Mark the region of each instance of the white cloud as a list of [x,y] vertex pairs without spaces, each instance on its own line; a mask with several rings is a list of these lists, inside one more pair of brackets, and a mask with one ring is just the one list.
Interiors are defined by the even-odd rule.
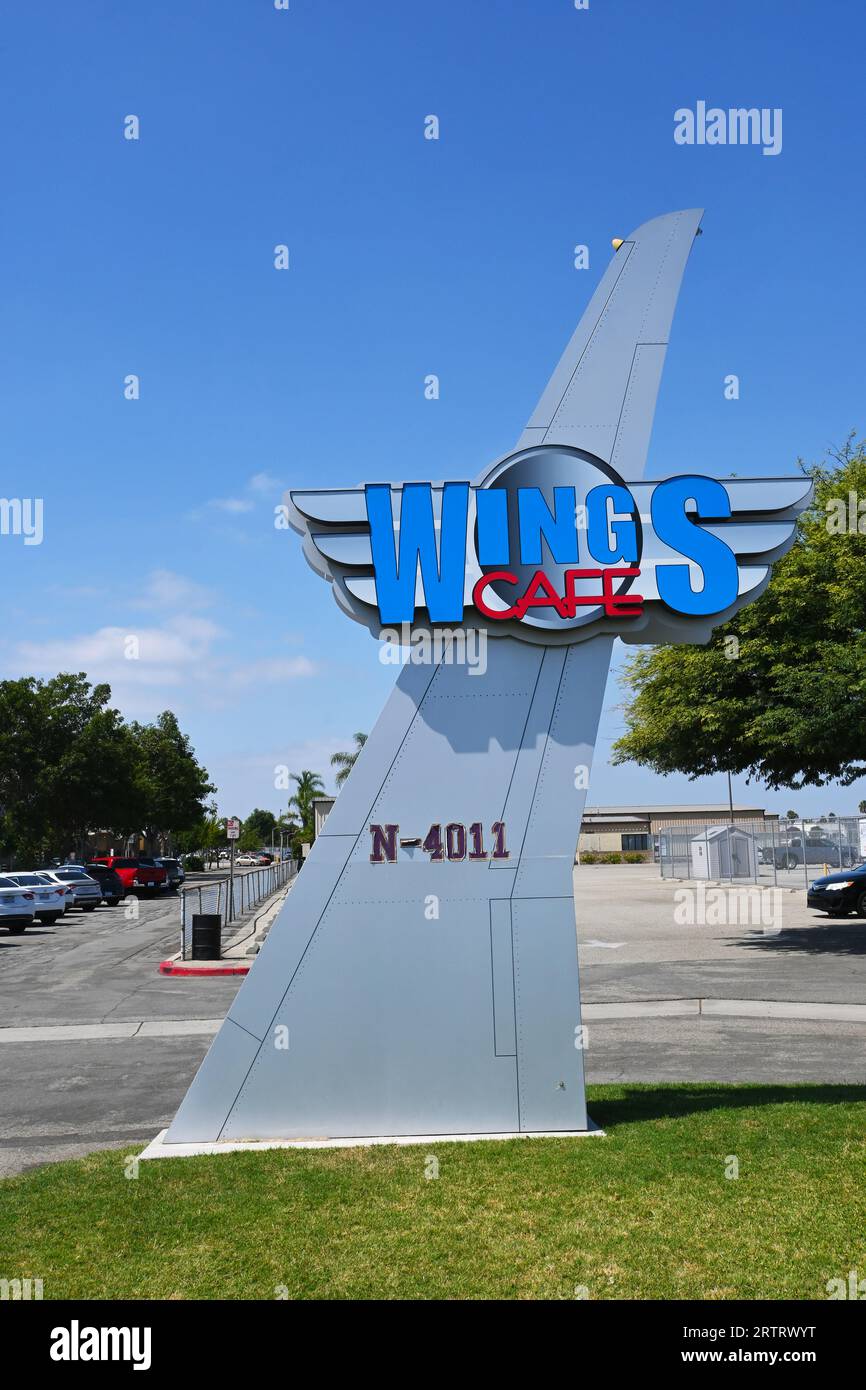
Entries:
[[[319,668],[308,656],[285,651],[293,638],[256,627],[250,632],[248,614],[236,632],[226,630],[203,612],[218,602],[219,592],[167,568],[151,569],[131,597],[111,599],[113,621],[88,631],[70,633],[68,622],[62,625],[63,636],[39,636],[39,623],[27,623],[28,640],[0,639],[0,675],[15,678],[27,673],[48,679],[61,671],[84,672],[92,683],[109,683],[113,702],[129,717],[150,718],[168,706],[180,710],[233,708],[258,688],[277,687],[316,676]],[[100,589],[99,596],[108,603],[106,592]]]
[[208,499],[204,509],[196,509],[190,515],[192,519],[200,519],[210,511],[217,511],[231,515],[241,515],[253,511],[257,502],[280,492],[284,485],[279,479],[265,471],[260,471],[250,476],[244,486],[246,495]]
[[253,475],[248,481],[247,486],[250,491],[264,495],[269,495],[281,490],[283,484],[279,479],[265,472],[260,472]]
[[231,672],[229,678],[232,686],[239,687],[255,684],[264,684],[279,683],[316,674],[317,668],[314,663],[304,656],[289,658],[269,658],[247,663]]
[[54,640],[19,642],[13,646],[4,665],[16,675],[24,671],[40,676],[53,676],[59,671],[84,671],[92,683],[105,682],[111,685],[113,702],[127,713],[153,713],[164,707],[167,701],[175,705],[186,696],[194,697],[195,703],[217,707],[232,703],[237,694],[254,686],[285,684],[317,674],[317,666],[305,656],[271,657],[237,663],[237,643],[228,655],[217,650],[220,639],[231,635],[205,617],[187,614],[166,619],[161,625],[104,626],[92,632]]
[[148,575],[141,595],[132,601],[134,608],[172,608],[190,611],[210,606],[215,600],[215,593],[207,587],[174,572],[164,569],[156,569]]
[[236,514],[247,513],[253,509],[254,503],[249,499],[231,498],[219,498],[211,499],[207,504],[208,507],[231,514]]
[[144,627],[133,624],[127,627],[107,626],[88,634],[36,643],[26,641],[18,643],[14,649],[15,662],[25,669],[40,675],[52,675],[61,670],[85,671],[92,681],[108,681],[113,686],[177,686],[201,678],[201,663],[210,656],[213,643],[223,632],[207,619],[185,617],[171,620],[161,627]]

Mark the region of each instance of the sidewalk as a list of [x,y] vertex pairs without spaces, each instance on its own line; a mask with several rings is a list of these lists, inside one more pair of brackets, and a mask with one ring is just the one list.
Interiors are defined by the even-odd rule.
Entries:
[[227,940],[223,941],[220,960],[203,961],[185,960],[180,950],[159,963],[159,973],[165,976],[202,977],[217,977],[247,974],[273,922],[279,913],[295,881],[294,878],[269,898],[245,914],[243,919],[232,924],[228,931]]

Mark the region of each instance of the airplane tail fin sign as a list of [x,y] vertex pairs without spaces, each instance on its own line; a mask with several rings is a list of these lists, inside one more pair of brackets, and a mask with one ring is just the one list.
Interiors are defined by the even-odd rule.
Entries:
[[620,244],[533,412],[517,447],[556,443],[579,447],[607,461],[620,475],[637,480],[643,474],[658,389],[682,275],[704,212],[700,208],[666,214],[642,225]]
[[[613,639],[601,636],[576,645],[542,646],[503,636],[487,643],[485,670],[445,657],[433,668],[407,664],[169,1130],[165,1145],[226,1141],[582,1132],[587,1128],[572,871]],[[517,444],[567,444],[589,452],[630,478],[641,478],[674,306],[701,213],[694,210],[669,214],[643,225],[620,245]],[[305,552],[348,611],[375,626],[375,592],[364,588],[363,568],[370,543],[362,490],[293,494],[294,522],[305,534]]]

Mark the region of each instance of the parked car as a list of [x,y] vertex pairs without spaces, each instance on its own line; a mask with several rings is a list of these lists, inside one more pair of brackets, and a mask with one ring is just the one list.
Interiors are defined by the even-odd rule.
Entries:
[[34,871],[39,879],[53,890],[62,906],[62,910],[64,914],[74,906],[74,895],[71,886],[59,883],[51,877],[49,871],[40,870]]
[[156,865],[166,870],[169,891],[175,891],[185,880],[185,871],[179,860],[175,858],[158,857],[154,861]]
[[[828,835],[816,831],[804,835],[798,831],[787,838],[786,844],[773,846],[772,857],[778,869],[794,869],[805,864],[819,864],[844,868],[853,865],[860,857],[853,847],[843,842],[841,849],[838,840],[831,839]],[[764,858],[770,851],[765,849]]]
[[807,893],[807,905],[833,916],[847,915],[854,912],[866,918],[866,863],[860,863],[846,872],[829,875],[816,879],[809,885]]
[[144,891],[158,892],[165,888],[167,881],[166,870],[155,864],[154,860],[145,857],[95,856],[92,862],[98,865],[103,865],[116,871],[122,882],[125,892]]
[[0,875],[0,925],[5,926],[10,934],[23,934],[28,926],[32,926],[36,919],[34,893],[27,888],[23,888],[7,875]]
[[235,862],[236,866],[247,867],[258,865],[258,856],[251,853],[245,852],[237,856]]
[[66,909],[67,890],[58,885],[53,884],[42,875],[35,872],[26,872],[20,873],[16,871],[5,875],[20,887],[30,890],[33,894],[35,915],[38,920],[50,924],[56,922],[63,914]]
[[60,868],[44,871],[49,878],[72,889],[72,906],[81,907],[86,912],[94,911],[101,904],[102,896],[100,885],[88,875],[83,866],[73,865],[64,865]]
[[101,863],[91,862],[85,865],[85,871],[100,884],[103,901],[110,906],[117,906],[125,895],[124,885],[120,876],[116,870]]

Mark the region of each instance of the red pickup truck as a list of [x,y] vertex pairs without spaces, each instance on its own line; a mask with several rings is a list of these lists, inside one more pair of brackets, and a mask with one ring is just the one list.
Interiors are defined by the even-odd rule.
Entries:
[[165,869],[154,864],[152,858],[105,856],[94,858],[92,862],[105,865],[115,870],[122,882],[127,893],[144,890],[155,892],[165,888],[167,881],[167,873]]

